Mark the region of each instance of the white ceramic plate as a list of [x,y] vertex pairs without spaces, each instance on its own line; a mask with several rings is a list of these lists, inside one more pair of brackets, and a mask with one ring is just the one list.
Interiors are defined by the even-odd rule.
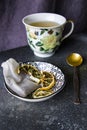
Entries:
[[37,102],[46,100],[52,97],[56,94],[60,92],[64,87],[65,83],[65,77],[62,71],[60,71],[62,70],[57,67],[49,63],[43,62],[28,62],[28,64],[31,64],[38,68],[40,70],[41,70],[53,73],[56,79],[56,83],[54,87],[53,88],[53,93],[51,95],[36,99],[32,98],[31,94],[28,96],[24,98],[19,96],[20,95],[18,95],[7,86],[5,82],[5,87],[8,92],[15,97],[20,99],[24,101],[33,102]]

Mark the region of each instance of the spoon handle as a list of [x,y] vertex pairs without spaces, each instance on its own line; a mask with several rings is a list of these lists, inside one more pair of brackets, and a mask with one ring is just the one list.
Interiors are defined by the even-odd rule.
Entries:
[[74,67],[74,75],[73,79],[74,89],[74,104],[80,104],[80,92],[79,79],[78,74],[77,67]]

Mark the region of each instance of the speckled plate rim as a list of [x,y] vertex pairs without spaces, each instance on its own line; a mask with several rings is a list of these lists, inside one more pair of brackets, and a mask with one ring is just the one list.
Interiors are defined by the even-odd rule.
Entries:
[[[58,75],[58,72],[61,73],[59,74],[60,77],[64,78],[62,79],[62,85],[59,86],[56,86],[57,84],[54,86],[54,92],[50,95],[41,98],[34,99],[34,98],[28,98],[28,97],[26,97],[24,98],[24,97],[21,97],[15,93],[14,91],[9,88],[7,85],[6,82],[4,81],[4,85],[8,93],[10,93],[13,96],[23,101],[27,101],[27,102],[41,102],[41,101],[44,101],[51,98],[52,97],[61,91],[64,87],[65,86],[65,77],[62,71],[61,70],[60,68],[58,68],[58,67],[50,63],[47,63],[47,62],[27,62],[28,64],[32,64],[35,65],[37,67],[39,66],[39,69],[40,69],[40,66],[38,64],[42,65],[43,67],[42,67],[43,69],[40,70],[44,70],[47,71],[47,69],[50,69],[50,67],[49,66],[51,66],[52,68],[51,68],[52,70],[49,71],[49,70],[48,70],[48,72],[52,72],[53,73],[54,69],[55,68],[57,72],[56,74]],[[48,65],[48,68],[47,69],[44,69],[44,66],[46,68],[45,65],[47,66]],[[57,90],[55,90],[55,88],[57,87]],[[53,70],[53,71],[52,71]],[[58,79],[57,80],[58,80]],[[56,86],[56,87],[55,86]]]

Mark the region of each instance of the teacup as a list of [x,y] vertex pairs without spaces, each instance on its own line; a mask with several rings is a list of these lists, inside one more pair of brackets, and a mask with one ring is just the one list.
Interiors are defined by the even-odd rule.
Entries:
[[[74,25],[73,21],[69,20],[68,22],[65,17],[61,15],[52,13],[35,13],[37,14],[32,14],[24,17],[22,20],[23,24],[25,25],[27,37],[28,43],[30,47],[33,51],[36,56],[43,57],[48,57],[52,56],[55,52],[55,51],[60,45],[63,40],[69,36],[70,36],[73,31],[74,27]],[[71,23],[71,28],[69,32],[63,37],[62,34],[65,26],[67,22]]]

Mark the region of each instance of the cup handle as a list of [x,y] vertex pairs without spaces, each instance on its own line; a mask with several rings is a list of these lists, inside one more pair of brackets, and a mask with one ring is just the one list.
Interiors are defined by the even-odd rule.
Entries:
[[71,28],[70,31],[60,40],[62,41],[68,37],[70,36],[74,29],[74,22],[71,20],[69,20],[65,23],[68,24],[66,23],[71,23]]

